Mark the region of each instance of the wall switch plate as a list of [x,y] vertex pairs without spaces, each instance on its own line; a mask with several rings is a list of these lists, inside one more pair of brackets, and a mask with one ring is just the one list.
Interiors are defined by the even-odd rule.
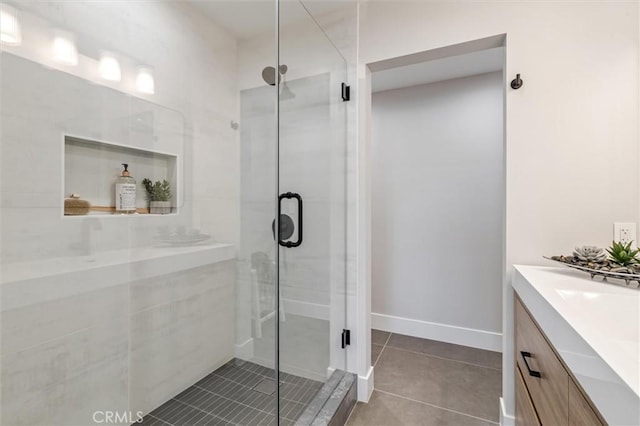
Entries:
[[636,223],[614,223],[614,240],[621,243],[626,244],[632,241],[634,242],[633,246],[637,246],[636,235],[637,237],[636,228]]

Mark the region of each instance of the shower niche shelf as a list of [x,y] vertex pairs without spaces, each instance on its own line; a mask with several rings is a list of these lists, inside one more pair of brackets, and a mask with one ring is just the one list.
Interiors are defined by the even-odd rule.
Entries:
[[[143,216],[167,216],[167,214],[150,214],[146,191],[142,183],[144,177],[154,181],[166,179],[170,183],[172,192],[171,211],[168,215],[178,214],[179,186],[178,177],[179,159],[178,155],[134,146],[95,140],[65,134],[64,139],[63,172],[63,190],[62,199],[67,198],[72,194],[79,194],[81,198],[92,203],[88,215],[116,216],[120,217]],[[131,175],[136,181],[136,214],[120,214],[115,212],[115,181],[123,169],[122,163],[128,164]],[[83,215],[65,215],[67,217],[83,217]],[[62,202],[62,214],[64,215],[64,202]]]

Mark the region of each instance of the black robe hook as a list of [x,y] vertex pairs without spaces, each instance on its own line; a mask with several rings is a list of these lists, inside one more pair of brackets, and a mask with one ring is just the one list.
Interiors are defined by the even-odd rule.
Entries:
[[511,81],[511,85],[510,83],[512,89],[516,90],[522,87],[523,83],[523,81],[520,77],[520,74],[517,74],[515,79]]

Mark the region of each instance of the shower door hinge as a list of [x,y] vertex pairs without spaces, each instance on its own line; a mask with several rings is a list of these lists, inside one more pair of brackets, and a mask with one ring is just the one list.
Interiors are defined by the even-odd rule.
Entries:
[[341,89],[342,91],[342,100],[345,101],[350,101],[350,86],[345,83],[342,83]]
[[346,329],[343,329],[341,336],[342,343],[341,347],[344,349],[347,345],[350,345],[350,330]]

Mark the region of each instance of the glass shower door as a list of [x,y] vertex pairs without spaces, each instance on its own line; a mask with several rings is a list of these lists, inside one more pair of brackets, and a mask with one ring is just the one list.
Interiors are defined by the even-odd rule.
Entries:
[[297,415],[312,399],[334,370],[345,369],[346,350],[341,347],[341,334],[345,327],[346,239],[346,177],[345,173],[346,135],[346,105],[342,97],[342,84],[346,82],[346,61],[302,3],[296,0],[284,0],[280,2],[279,53],[279,183],[278,187],[281,218],[281,240],[279,250],[279,295],[283,310],[279,324],[279,352],[280,386],[279,399],[281,424],[296,420]]

